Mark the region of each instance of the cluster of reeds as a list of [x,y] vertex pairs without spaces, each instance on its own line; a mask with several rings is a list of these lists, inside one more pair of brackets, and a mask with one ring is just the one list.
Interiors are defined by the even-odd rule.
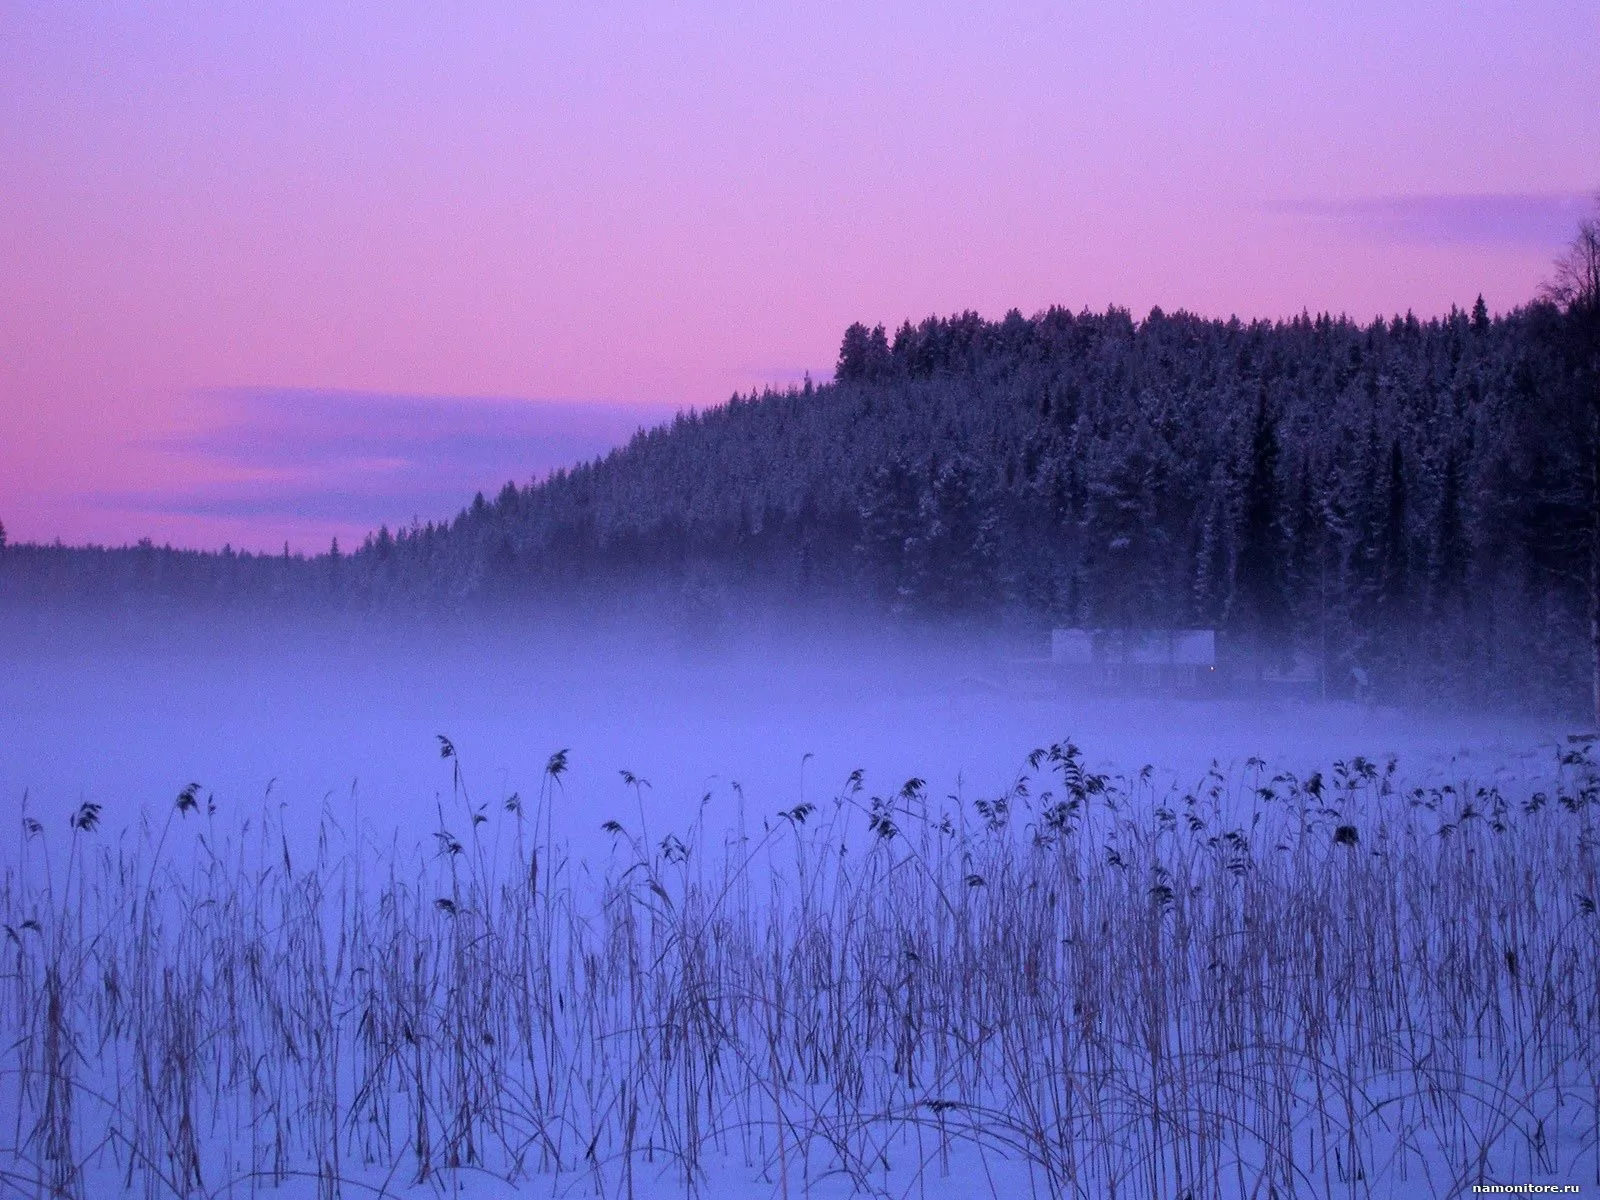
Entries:
[[1051,1197],[1456,1195],[1475,1181],[1600,1175],[1600,933],[1595,770],[1581,750],[1565,754],[1545,790],[1517,797],[1460,784],[1401,788],[1394,768],[1356,759],[1310,777],[1270,776],[1258,760],[1184,790],[1092,773],[1070,742],[1037,751],[1004,796],[935,801],[919,779],[877,796],[857,771],[835,797],[747,818],[718,838],[702,826],[652,832],[639,809],[604,825],[610,853],[582,863],[553,834],[566,757],[552,756],[537,797],[478,806],[466,791],[454,745],[441,738],[453,789],[431,847],[381,854],[327,810],[308,853],[270,811],[232,824],[191,786],[163,821],[111,838],[93,804],[73,814],[65,850],[32,819],[0,885],[6,952],[0,1006],[0,1191],[77,1197],[105,1178],[129,1194],[192,1197],[299,1179],[323,1195],[382,1192],[464,1170],[559,1194],[697,1193],[713,1164],[730,1162],[790,1197],[833,1175],[867,1192],[937,1184],[955,1156],[980,1148]]

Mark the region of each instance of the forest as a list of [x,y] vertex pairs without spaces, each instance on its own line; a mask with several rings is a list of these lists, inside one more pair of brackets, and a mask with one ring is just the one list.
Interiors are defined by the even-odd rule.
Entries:
[[953,621],[972,627],[1217,628],[1233,663],[1264,669],[1311,661],[1333,696],[1369,686],[1380,695],[1584,712],[1591,704],[1600,432],[1596,302],[1578,286],[1493,317],[1484,302],[1425,321],[1411,314],[1364,323],[1325,314],[1272,322],[1208,319],[1185,312],[1011,312],[997,322],[970,312],[887,329],[855,323],[844,333],[833,381],[743,395],[642,432],[604,457],[475,499],[452,519],[373,532],[359,547],[311,556],[186,552],[145,543],[117,548],[0,543],[0,601],[14,605],[336,610],[378,616],[453,614],[490,619],[560,597],[640,595],[683,622],[713,624],[734,608],[841,604],[895,621]]

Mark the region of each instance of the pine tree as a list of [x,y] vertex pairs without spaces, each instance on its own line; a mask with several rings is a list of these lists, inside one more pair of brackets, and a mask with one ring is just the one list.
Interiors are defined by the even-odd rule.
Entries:
[[1400,443],[1394,440],[1389,453],[1380,539],[1377,549],[1377,567],[1376,621],[1373,631],[1375,645],[1390,689],[1397,687],[1406,674],[1411,623],[1411,568],[1409,543],[1407,486],[1404,456]]
[[1389,457],[1382,538],[1380,553],[1379,599],[1380,609],[1391,629],[1404,624],[1409,615],[1410,599],[1410,565],[1406,476],[1403,450],[1397,439],[1392,443]]
[[1084,566],[1093,618],[1101,627],[1126,630],[1159,626],[1169,619],[1169,600],[1159,582],[1171,536],[1158,519],[1160,476],[1148,430],[1142,427],[1125,434],[1117,444],[1097,447],[1082,524],[1086,552]]
[[890,349],[884,326],[880,324],[870,331],[862,323],[854,323],[846,331],[842,342],[835,373],[835,381],[843,383],[877,380],[887,373],[891,364]]
[[925,484],[920,472],[914,469],[902,456],[896,455],[877,469],[864,487],[859,503],[860,539],[858,546],[864,569],[881,600],[892,609],[903,608],[914,595],[915,583],[912,561],[913,549],[921,532],[922,500]]
[[1288,608],[1284,575],[1284,542],[1278,514],[1277,463],[1280,449],[1264,391],[1259,395],[1252,433],[1248,473],[1245,480],[1230,623],[1258,676],[1267,665],[1281,661],[1288,649]]
[[995,520],[985,501],[977,470],[966,456],[958,456],[938,466],[923,497],[920,512],[920,530],[916,543],[919,584],[917,590],[930,608],[948,613],[966,613],[993,607],[995,600]]
[[1228,493],[1222,471],[1211,482],[1205,516],[1201,522],[1194,572],[1194,589],[1192,610],[1199,624],[1209,626],[1218,625],[1226,612],[1231,588],[1229,561],[1232,522],[1228,509]]
[[1451,447],[1446,456],[1440,482],[1440,497],[1435,517],[1429,571],[1429,606],[1434,619],[1445,620],[1457,615],[1466,598],[1468,567],[1468,550],[1460,496],[1460,472],[1456,448]]

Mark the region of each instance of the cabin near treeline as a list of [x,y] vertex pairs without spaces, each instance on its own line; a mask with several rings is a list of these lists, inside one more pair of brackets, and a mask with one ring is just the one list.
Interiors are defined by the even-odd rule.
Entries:
[[1322,692],[1322,672],[1315,656],[1299,651],[1288,651],[1281,661],[1262,662],[1215,629],[1116,629],[1058,628],[1051,630],[1048,659],[1030,660],[1027,673],[1036,683],[1047,677],[1053,690],[1202,696],[1258,692],[1313,698]]
[[1050,662],[1064,683],[1096,690],[1171,691],[1188,692],[1204,690],[1214,685],[1218,666],[1216,630],[1204,629],[1105,630],[1058,627],[1051,632]]

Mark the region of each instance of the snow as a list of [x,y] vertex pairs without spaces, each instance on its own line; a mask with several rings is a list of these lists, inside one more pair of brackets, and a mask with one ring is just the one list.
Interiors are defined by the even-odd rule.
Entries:
[[[429,938],[454,936],[431,897],[478,896],[434,842],[442,828],[467,843],[460,860],[502,871],[517,859],[507,799],[516,795],[537,836],[568,846],[573,911],[598,922],[611,894],[692,911],[690,877],[655,848],[671,833],[704,850],[739,851],[731,833],[742,820],[763,850],[737,895],[710,890],[741,921],[803,912],[808,878],[821,905],[845,904],[823,867],[783,848],[790,829],[817,853],[838,838],[863,838],[870,798],[883,794],[901,826],[914,824],[903,780],[922,778],[930,823],[895,837],[932,836],[937,818],[1009,795],[1019,824],[1043,820],[1043,783],[1013,788],[1030,749],[1074,740],[1088,767],[1145,810],[1083,819],[1144,869],[1165,871],[1156,814],[1224,779],[1205,821],[1265,839],[1294,826],[1288,809],[1271,809],[1258,836],[1259,786],[1284,771],[1300,781],[1359,756],[1432,794],[1410,820],[1442,822],[1481,786],[1517,805],[1540,787],[1555,795],[1566,731],[1557,723],[1460,713],[1406,714],[1371,706],[1045,694],[1008,688],[1002,664],[1017,647],[958,637],[883,642],[855,633],[688,646],[641,631],[534,630],[514,638],[384,636],[336,626],[264,636],[182,635],[145,643],[73,636],[8,649],[0,684],[0,790],[7,820],[38,819],[44,830],[0,853],[10,887],[64,870],[73,836],[66,819],[86,801],[102,805],[103,841],[143,884],[154,924],[139,951],[203,973],[212,953],[183,939],[228,934],[219,912],[277,871],[279,827],[286,877],[345,880],[345,850],[407,889]],[[480,1169],[437,1166],[420,1182],[414,1161],[366,1163],[348,1147],[339,1167],[341,1195],[834,1197],[868,1192],[905,1198],[1052,1196],[1045,1171],[1005,1142],[1028,1127],[1015,1062],[1001,1070],[1014,1091],[973,1092],[941,1117],[881,1068],[870,1086],[877,1108],[830,1144],[826,1114],[837,1095],[796,1082],[770,1103],[747,1088],[720,1136],[712,1132],[692,1190],[676,1157],[654,1141],[625,1155],[612,1136],[587,1163],[569,1147],[561,1174],[490,1155]],[[1567,1184],[1596,1164],[1583,1065],[1532,1083],[1502,1058],[1503,1038],[1478,1057],[1445,1040],[1429,1076],[1456,1110],[1430,1133],[1417,1127],[1416,1062],[1381,1069],[1352,1058],[1343,1078],[1364,1104],[1363,1177],[1340,1180],[1317,1133],[1317,1094],[1285,1049],[1284,1112],[1257,1111],[1244,1122],[1291,1129],[1308,1165],[1304,1195],[1450,1195],[1472,1134],[1515,1126],[1485,1166],[1491,1179]],[[324,1197],[334,1190],[313,1159],[291,1150],[286,1173],[264,1177],[249,1106],[201,1113],[205,1196]],[[918,891],[914,851],[847,903],[868,928],[941,938],[937,894],[986,894],[1000,882]],[[90,1155],[76,1186],[89,1195],[160,1194],[173,1162],[133,1164],[114,1137]],[[34,1194],[41,1143],[26,1138],[16,1091],[0,1082],[0,1193]],[[1356,821],[1366,855],[1404,798],[1359,781],[1327,822]],[[1120,1195],[1202,1195],[1225,1170],[1187,1186],[1178,1151],[1159,1167],[1130,1162]],[[605,1072],[608,1050],[566,1046],[593,1074],[561,1111],[604,1122]],[[287,936],[333,902],[321,891],[291,912],[292,891],[261,885],[254,920],[275,913]],[[1257,1195],[1260,1143],[1249,1129],[1229,1135],[1245,1155],[1224,1194]],[[72,922],[106,915],[67,889],[39,937],[70,937]],[[349,1012],[303,1035],[334,1037],[332,1055],[355,1053]],[[303,1137],[319,1129],[314,1086],[285,1083],[279,1097],[305,1103]],[[120,1076],[81,1045],[75,1077],[84,1086]],[[1586,929],[1574,908],[1549,953],[1581,953]],[[1538,824],[1546,866],[1578,852]],[[199,812],[174,818],[174,796],[198,781]],[[1155,1087],[1132,1045],[1117,1070]],[[939,1138],[938,1122],[982,1131],[978,1142]],[[80,1132],[95,1129],[95,1101],[84,1099],[75,1114]],[[1529,900],[1529,913],[1577,903],[1554,894]],[[634,847],[654,864],[642,876],[627,868]],[[179,983],[172,994],[202,1007],[211,1001]],[[170,869],[140,856],[158,838]],[[271,1029],[246,1030],[246,1044],[272,1045]],[[1137,1087],[1127,1097],[1129,1122],[1143,1121]],[[637,1038],[620,1016],[604,1037]],[[344,976],[336,995],[354,1003],[355,976]],[[811,824],[780,814],[817,804]],[[546,770],[561,749],[569,767],[557,779]],[[1141,873],[1128,894],[1143,905],[1148,880]],[[206,862],[240,864],[208,876]],[[1272,1060],[1244,1055],[1240,1071]]]

